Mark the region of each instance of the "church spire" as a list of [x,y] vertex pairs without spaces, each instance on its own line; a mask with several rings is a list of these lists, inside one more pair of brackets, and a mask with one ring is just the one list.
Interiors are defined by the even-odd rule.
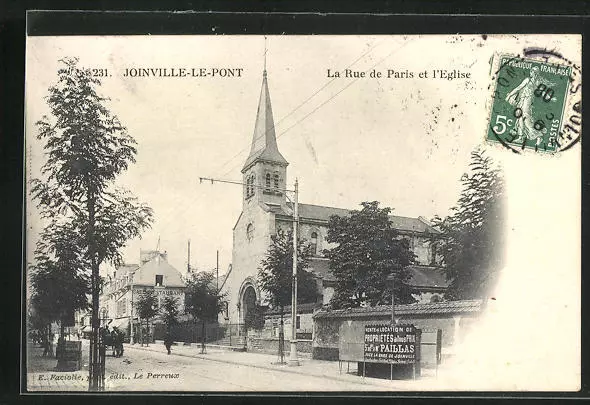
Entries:
[[263,78],[252,143],[250,153],[242,171],[243,172],[249,168],[254,162],[261,160],[285,166],[289,164],[278,150],[276,138],[274,122],[268,85],[266,67],[266,48],[265,50],[265,68],[263,72]]

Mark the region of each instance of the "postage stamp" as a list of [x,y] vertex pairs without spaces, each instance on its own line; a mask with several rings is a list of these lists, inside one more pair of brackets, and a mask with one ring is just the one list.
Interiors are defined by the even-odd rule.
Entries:
[[559,150],[559,139],[564,120],[564,111],[572,74],[572,67],[570,66],[514,56],[502,55],[499,62],[498,73],[495,78],[495,88],[488,129],[486,137],[488,141],[499,143],[512,149],[533,149],[537,151],[553,153]]

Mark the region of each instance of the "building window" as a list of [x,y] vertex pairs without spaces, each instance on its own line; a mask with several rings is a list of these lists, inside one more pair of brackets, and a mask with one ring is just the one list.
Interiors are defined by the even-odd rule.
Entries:
[[253,226],[251,223],[247,225],[246,232],[247,240],[250,241],[253,239]]
[[272,191],[270,190],[271,186],[271,175],[270,173],[266,173],[265,179],[265,183],[266,191],[268,192]]
[[163,275],[156,275],[155,278],[155,285],[158,286],[163,286]]
[[318,253],[318,236],[317,232],[312,232],[311,237],[311,252],[313,255],[317,255]]
[[299,314],[296,318],[296,329],[300,329],[300,317]]
[[247,178],[246,183],[246,198],[248,198],[252,197],[255,193],[255,176],[256,175],[252,174]]
[[277,189],[279,188],[279,182],[280,178],[278,173],[275,173],[274,176],[274,188]]

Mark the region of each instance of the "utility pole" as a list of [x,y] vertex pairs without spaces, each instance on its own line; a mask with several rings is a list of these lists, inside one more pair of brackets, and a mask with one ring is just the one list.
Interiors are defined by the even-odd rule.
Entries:
[[134,316],[133,312],[134,300],[134,272],[130,274],[131,278],[130,288],[131,292],[131,296],[130,321],[130,344],[135,344],[134,337]]
[[294,189],[294,199],[293,222],[293,255],[292,278],[292,303],[291,308],[292,310],[291,319],[292,317],[290,349],[290,355],[289,364],[292,366],[298,366],[299,362],[297,354],[296,324],[297,316],[297,264],[298,256],[297,252],[298,238],[298,181],[296,178]]
[[188,243],[187,258],[187,276],[189,275],[191,271],[190,260],[190,239],[188,239]]
[[216,253],[216,289],[218,295],[219,293],[219,250],[217,250]]

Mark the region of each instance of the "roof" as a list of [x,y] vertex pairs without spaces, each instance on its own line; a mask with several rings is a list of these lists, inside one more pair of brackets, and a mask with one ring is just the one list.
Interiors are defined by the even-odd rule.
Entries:
[[[450,314],[465,313],[476,313],[481,311],[482,307],[482,300],[462,300],[460,301],[445,301],[433,303],[420,303],[400,305],[395,305],[395,311],[396,315],[404,315],[406,316],[419,315]],[[314,314],[313,319],[342,318],[340,319],[353,318],[378,317],[387,317],[391,315],[391,305],[383,305],[385,306],[367,307],[332,310],[324,309]]]
[[[340,208],[300,203],[298,206],[300,220],[306,221],[304,219],[324,221],[328,222],[331,216],[348,216],[352,210]],[[441,232],[432,226],[428,221],[421,217],[410,217],[391,215],[389,217],[392,227],[399,231],[426,233],[432,233],[437,234]],[[283,210],[280,214],[291,217],[293,212],[286,212]],[[290,210],[292,210],[292,203],[288,202],[287,205]]]
[[135,273],[133,283],[137,285],[154,286],[155,282],[155,275],[163,275],[163,287],[185,287],[185,283],[182,279],[181,273],[168,263],[162,254],[154,257],[141,266],[139,268]]
[[421,288],[441,288],[443,289],[448,287],[450,283],[446,278],[446,277],[439,267],[429,266],[421,266],[413,265],[408,268],[411,274],[411,278],[409,284],[414,287]]
[[253,163],[258,160],[270,161],[284,165],[289,164],[281,154],[278,149],[276,138],[274,121],[272,111],[270,96],[268,88],[267,77],[266,71],[264,71],[262,85],[254,130],[251,150],[242,170],[243,172]]
[[[445,274],[441,271],[439,267],[413,265],[408,267],[411,275],[409,285],[421,289],[429,288],[432,289],[444,289],[448,287],[449,283],[446,278]],[[308,270],[317,277],[325,281],[336,281],[330,270],[328,259],[318,258],[311,258],[309,264]]]

